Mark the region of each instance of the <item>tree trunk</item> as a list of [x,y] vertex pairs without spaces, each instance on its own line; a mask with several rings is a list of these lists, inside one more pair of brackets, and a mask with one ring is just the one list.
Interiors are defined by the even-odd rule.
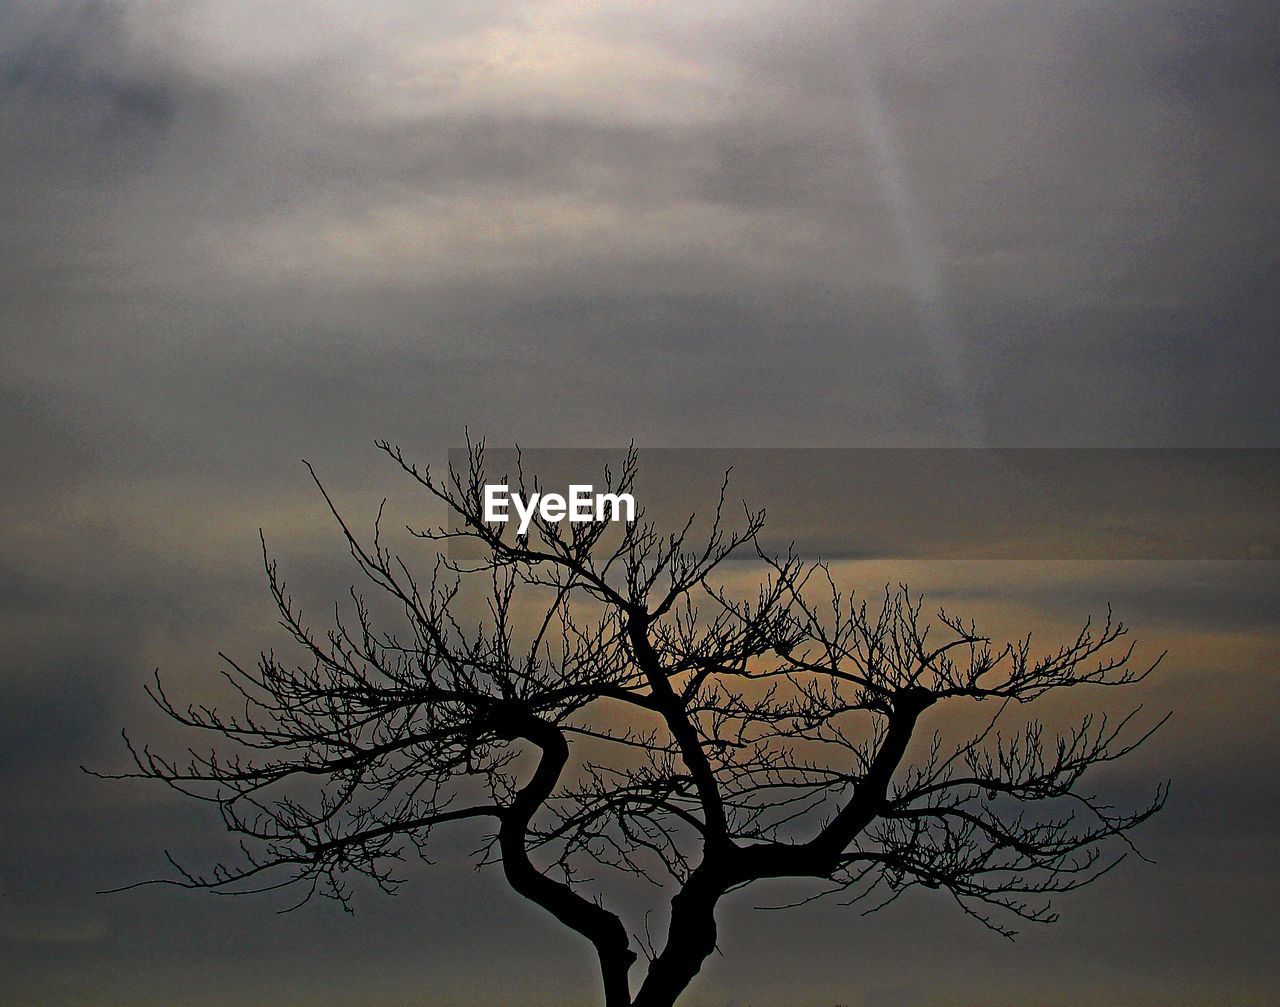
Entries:
[[633,1007],[671,1007],[700,970],[704,960],[716,949],[717,931],[714,914],[717,902],[727,887],[720,875],[700,870],[695,871],[684,888],[673,898],[671,923],[665,948],[650,964],[646,977],[633,1002]]
[[541,757],[531,779],[519,792],[500,820],[498,839],[506,878],[515,891],[544,908],[560,921],[590,940],[598,954],[605,995],[605,1007],[631,1007],[628,972],[637,955],[630,949],[627,933],[619,918],[599,905],[582,897],[565,884],[549,877],[536,869],[529,859],[526,847],[526,834],[531,817],[551,794],[568,759],[568,746],[561,732],[553,726],[525,714],[514,716],[514,723],[502,725],[512,737],[522,737],[541,749]]

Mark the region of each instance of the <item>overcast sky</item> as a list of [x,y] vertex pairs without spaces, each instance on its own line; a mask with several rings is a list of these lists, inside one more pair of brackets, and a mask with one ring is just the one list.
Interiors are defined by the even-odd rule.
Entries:
[[[396,488],[371,441],[384,436],[433,461],[470,430],[500,444],[559,446],[1279,446],[1277,225],[1280,221],[1280,20],[1268,2],[566,3],[0,2],[0,504],[3,514],[0,950],[18,1004],[546,1004],[594,984],[583,949],[488,877],[461,867],[465,844],[392,903],[368,897],[354,923],[327,905],[282,919],[267,905],[151,893],[99,899],[92,890],[156,871],[165,845],[200,851],[217,823],[149,791],[93,785],[74,766],[117,759],[119,726],[152,726],[137,697],[157,664],[198,688],[220,646],[248,654],[271,641],[255,543],[261,526],[319,598],[349,575],[299,459],[309,458],[355,509]],[[1059,627],[1114,597],[1152,646],[1174,647],[1168,680],[1146,699],[1177,711],[1176,729],[1146,770],[1175,777],[1175,803],[1152,835],[1162,865],[1122,871],[1112,888],[1075,899],[1062,925],[1009,947],[929,901],[871,921],[818,908],[785,922],[736,913],[690,1004],[1017,1004],[1259,1004],[1276,999],[1274,697],[1277,642],[1273,562],[913,566],[924,590]],[[898,579],[887,567],[847,565],[850,578]]]

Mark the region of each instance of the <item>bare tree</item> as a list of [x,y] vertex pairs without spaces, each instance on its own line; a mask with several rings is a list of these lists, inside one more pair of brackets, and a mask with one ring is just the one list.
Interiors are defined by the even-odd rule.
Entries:
[[[404,614],[395,630],[375,629],[370,603],[353,589],[350,613],[319,635],[305,622],[263,546],[268,579],[283,624],[304,655],[298,664],[265,652],[253,668],[227,659],[225,674],[244,699],[237,713],[174,704],[157,679],[151,696],[174,721],[232,743],[234,750],[173,760],[130,745],[140,775],[217,805],[227,828],[241,835],[244,860],[196,873],[183,868],[165,884],[240,892],[296,886],[349,902],[348,876],[365,875],[387,890],[407,842],[423,852],[437,827],[474,818],[486,824],[488,843],[477,856],[500,866],[512,888],[588,940],[596,948],[607,1007],[673,1005],[717,945],[716,908],[724,894],[765,878],[794,878],[821,885],[799,901],[836,891],[877,910],[913,886],[943,890],[972,917],[1005,936],[1017,920],[1052,921],[1051,895],[1089,884],[1133,849],[1127,834],[1164,804],[1165,785],[1143,806],[1120,812],[1079,788],[1086,771],[1130,753],[1154,731],[1094,714],[1059,737],[1024,719],[1010,735],[998,722],[1007,709],[1062,690],[1127,685],[1152,670],[1133,670],[1125,627],[1109,615],[1046,656],[1033,656],[1030,638],[998,646],[972,624],[940,612],[931,635],[919,599],[902,587],[870,605],[837,588],[826,565],[764,554],[758,542],[764,514],[746,513],[739,531],[726,530],[723,487],[704,538],[690,546],[692,525],[664,535],[642,516],[625,526],[537,521],[526,537],[483,519],[484,445],[440,480],[383,442],[379,446],[450,513],[448,525],[412,533],[436,545],[433,570],[422,578],[385,546],[378,519],[368,542],[356,535],[320,486],[362,574]],[[580,870],[600,863],[674,889],[661,942],[629,934],[620,917],[587,891]],[[926,713],[987,700],[995,708],[964,741],[918,740],[918,760],[903,759]],[[748,599],[728,589],[716,572],[736,552],[765,570]],[[463,613],[466,583],[481,580],[488,608],[477,629]],[[604,474],[611,492],[631,491],[637,468],[632,451],[617,474]],[[463,539],[475,560],[439,546]]]

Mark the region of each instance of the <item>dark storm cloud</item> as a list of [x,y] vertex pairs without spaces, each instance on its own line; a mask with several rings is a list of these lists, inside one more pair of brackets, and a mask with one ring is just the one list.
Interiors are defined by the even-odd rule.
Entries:
[[75,106],[87,107],[88,114],[98,116],[105,124],[114,122],[121,133],[135,127],[162,131],[173,119],[176,103],[172,91],[160,82],[116,76],[86,66],[81,53],[73,46],[57,43],[44,49],[37,40],[29,49],[9,55],[0,78],[0,93],[11,102],[34,101],[63,106],[49,111],[63,111]]
[[103,62],[102,57],[124,42],[108,8],[95,5],[58,9],[6,3],[0,10],[0,22],[6,26],[6,40],[0,47],[0,89],[8,135],[4,155],[8,170],[53,172],[53,178],[80,175],[102,182],[143,165],[145,153],[172,123],[179,106],[173,83],[153,68],[114,61]]

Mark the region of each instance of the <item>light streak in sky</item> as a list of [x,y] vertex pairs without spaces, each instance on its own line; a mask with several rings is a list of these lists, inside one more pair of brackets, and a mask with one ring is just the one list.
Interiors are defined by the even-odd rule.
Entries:
[[985,446],[983,426],[960,340],[947,307],[945,291],[933,253],[927,226],[912,195],[910,180],[898,140],[863,53],[851,60],[856,96],[854,108],[857,129],[868,153],[888,209],[905,271],[908,289],[920,315],[934,369],[949,402],[942,405],[962,446]]

